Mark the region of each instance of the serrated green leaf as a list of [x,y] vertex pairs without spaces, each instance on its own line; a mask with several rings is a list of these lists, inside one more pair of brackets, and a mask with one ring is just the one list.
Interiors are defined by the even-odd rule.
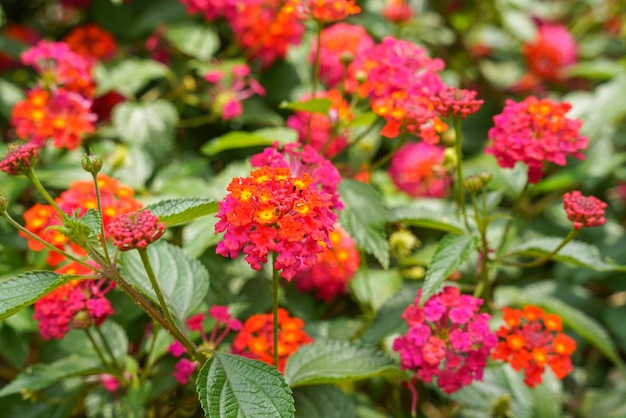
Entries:
[[148,151],[154,156],[164,156],[173,148],[174,136],[174,131],[179,119],[175,106],[170,102],[161,99],[146,103],[134,103],[128,102],[120,104],[113,109],[111,121],[120,139],[128,144],[133,144],[145,146],[149,145]]
[[168,40],[178,49],[186,54],[204,61],[210,59],[219,47],[219,38],[215,32],[209,27],[195,23],[186,21],[181,23],[168,25],[165,35]]
[[145,208],[148,209],[169,227],[180,224],[186,223],[200,217],[212,214],[217,213],[218,209],[218,204],[215,200],[191,197],[184,198],[174,198],[161,201],[150,205]]
[[409,225],[459,234],[464,233],[464,228],[462,222],[457,218],[451,205],[444,201],[436,199],[420,199],[406,205],[395,207],[390,209],[389,222],[401,222]]
[[422,283],[414,282],[407,284],[388,300],[376,313],[373,320],[361,337],[364,342],[374,344],[380,342],[384,337],[398,331],[403,327],[405,327],[405,323],[401,316],[408,306],[414,302],[418,290],[422,287]]
[[[626,266],[617,265],[603,260],[597,247],[591,245],[583,242],[574,240],[565,245],[557,254],[552,257],[553,260],[564,262],[578,266],[588,268],[597,271],[626,271]],[[556,237],[545,237],[527,240],[510,250],[509,255],[521,255],[526,256],[541,257],[551,253],[562,242],[562,238]]]
[[294,417],[295,408],[292,393],[279,372],[274,368],[262,362],[227,353],[215,352],[213,357],[206,362],[199,373],[197,381],[197,388],[198,396],[207,418],[283,418]]
[[443,283],[449,275],[459,268],[469,255],[474,246],[474,241],[470,235],[465,234],[463,235],[447,235],[439,242],[436,249],[424,280],[423,293],[421,299],[422,304],[441,289]]
[[45,295],[68,281],[68,277],[49,271],[30,271],[0,282],[0,320],[4,319],[14,314],[24,308],[30,305]]
[[325,115],[329,115],[328,114],[332,105],[332,100],[325,98],[313,98],[305,101],[289,102],[282,102],[278,107],[282,109],[287,109],[306,112],[313,113],[320,113]]
[[[166,242],[157,242],[147,247],[148,256],[166,302],[174,315],[178,317],[181,323],[195,310],[205,297],[209,287],[209,275],[207,270],[198,260],[190,258],[182,249]],[[137,251],[126,251],[121,254],[120,262],[124,276],[130,283],[153,301],[158,302],[140,257]]]
[[299,386],[355,381],[385,374],[393,374],[399,372],[398,366],[386,355],[374,347],[345,341],[327,340],[319,340],[303,346],[288,359],[285,370],[285,378],[291,388]]
[[350,418],[355,416],[354,403],[346,394],[336,387],[331,385],[316,385],[296,388],[294,391],[294,396],[296,407],[296,418]]
[[96,66],[94,72],[97,88],[97,93],[100,94],[110,91],[115,91],[130,98],[134,95],[150,81],[167,75],[168,69],[165,65],[153,60],[148,59],[130,58],[121,61],[113,67],[108,69],[100,65]]
[[68,228],[71,231],[70,236],[80,239],[82,237],[87,238],[98,237],[102,231],[102,227],[101,218],[98,211],[94,209],[89,209],[85,214],[80,217],[69,216],[65,217],[63,221],[64,227]]
[[58,361],[48,364],[38,364],[28,368],[10,383],[0,390],[0,397],[18,393],[23,390],[36,391],[47,387],[63,379],[73,376],[95,373],[100,370],[100,365],[97,359],[74,356],[68,356]]
[[373,186],[353,180],[344,179],[339,185],[338,189],[341,195],[341,201],[346,205],[340,213],[340,222],[355,242],[358,247],[375,256],[385,269],[389,267],[389,245],[386,237],[384,225],[387,220],[388,212],[381,195]]

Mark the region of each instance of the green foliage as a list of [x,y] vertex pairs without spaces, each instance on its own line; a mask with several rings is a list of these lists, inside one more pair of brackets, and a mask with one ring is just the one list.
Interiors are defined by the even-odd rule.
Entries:
[[319,113],[327,115],[331,107],[332,103],[330,99],[322,98],[314,98],[301,102],[284,102],[279,105],[279,108],[283,109],[287,109],[312,113]]
[[205,364],[199,374],[197,381],[197,389],[199,398],[207,418],[281,418],[294,417],[295,408],[291,391],[278,371],[264,363],[231,354],[216,352]]
[[30,271],[0,282],[0,320],[8,317],[18,312],[24,308],[32,304],[46,294],[50,292],[68,281],[69,277],[48,271]]
[[216,201],[211,199],[193,198],[175,198],[161,201],[150,205],[146,207],[155,215],[158,216],[160,221],[165,223],[166,227],[187,223],[197,218],[218,212],[218,205]]
[[164,36],[177,48],[186,54],[203,61],[210,59],[219,47],[219,39],[217,35],[212,29],[196,23],[188,22],[182,22],[168,26]]
[[329,385],[317,385],[313,386],[306,386],[296,388],[293,393],[297,407],[295,417],[298,418],[343,418],[355,416],[355,411],[354,404],[348,396],[335,386]]

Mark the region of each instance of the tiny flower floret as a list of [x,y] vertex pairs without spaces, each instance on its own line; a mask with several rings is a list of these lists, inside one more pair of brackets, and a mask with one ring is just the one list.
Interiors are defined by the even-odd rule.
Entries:
[[159,222],[159,218],[148,210],[142,210],[142,211],[120,215],[111,222],[108,229],[109,234],[113,237],[113,243],[121,251],[125,251],[133,249],[144,249],[150,244],[160,238],[163,234],[165,230],[165,223]]
[[563,197],[564,203],[564,208],[567,214],[568,219],[572,222],[575,229],[580,229],[584,227],[594,227],[603,225],[606,221],[605,214],[606,203],[593,196],[583,196],[580,191],[574,191],[570,193],[565,193]]
[[402,146],[393,156],[390,161],[389,174],[394,184],[401,190],[413,197],[442,197],[446,195],[448,191],[450,182],[449,176],[444,166],[444,147],[437,145],[433,145],[423,142],[418,143],[408,143]]
[[216,253],[235,259],[241,251],[246,255],[245,259],[255,270],[260,270],[263,263],[267,262],[268,253],[273,252],[277,254],[274,265],[277,270],[281,270],[281,276],[289,280],[298,272],[314,265],[317,260],[317,254],[323,250],[320,240],[330,247],[329,234],[337,217],[331,210],[332,196],[319,190],[313,186],[311,176],[305,173],[300,177],[293,176],[289,168],[263,167],[252,172],[250,177],[233,179],[227,189],[230,193],[219,203],[218,221],[215,227],[216,232],[226,231],[223,239],[218,245]]
[[9,150],[5,157],[0,162],[0,170],[10,175],[19,175],[26,174],[34,165],[39,156],[41,149],[41,147],[31,143],[25,143],[23,144],[14,146],[10,146]]
[[418,291],[414,304],[408,306],[402,316],[409,328],[407,333],[394,340],[393,349],[399,352],[402,369],[415,372],[416,377],[425,382],[431,382],[435,377],[438,386],[446,393],[452,393],[471,383],[475,380],[481,380],[490,352],[497,345],[497,336],[489,330],[490,315],[478,312],[483,300],[467,295],[461,295],[458,289],[449,286],[430,298],[421,307],[420,302],[422,291]]

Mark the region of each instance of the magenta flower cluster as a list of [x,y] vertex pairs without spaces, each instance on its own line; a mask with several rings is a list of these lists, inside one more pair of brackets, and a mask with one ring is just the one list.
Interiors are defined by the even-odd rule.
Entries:
[[4,158],[0,162],[0,170],[10,175],[15,175],[26,174],[33,166],[39,156],[41,149],[38,145],[31,143],[26,143],[10,147],[8,152]]
[[430,382],[435,378],[438,386],[446,393],[452,393],[471,383],[475,380],[481,380],[491,351],[498,343],[497,335],[489,329],[490,315],[478,311],[483,302],[481,299],[461,294],[457,288],[448,286],[430,298],[421,306],[422,290],[418,291],[414,304],[408,306],[402,316],[409,328],[407,333],[394,340],[393,349],[400,354],[402,369],[415,372],[415,377],[425,382]]
[[564,204],[564,208],[570,221],[573,222],[574,229],[580,229],[584,227],[594,227],[603,225],[607,220],[604,216],[607,205],[606,203],[593,196],[583,196],[580,191],[577,190],[570,193],[565,193],[563,197]]
[[114,245],[121,251],[125,251],[133,249],[144,249],[151,243],[155,241],[162,236],[165,230],[165,223],[159,222],[159,218],[148,210],[143,210],[137,212],[122,214],[112,220],[108,227],[108,233],[112,236]]

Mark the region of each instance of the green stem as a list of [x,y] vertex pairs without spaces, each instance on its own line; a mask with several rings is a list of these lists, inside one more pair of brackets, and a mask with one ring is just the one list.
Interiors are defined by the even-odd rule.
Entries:
[[48,203],[53,206],[53,207],[59,214],[64,219],[67,215],[57,204],[44,187],[39,180],[35,174],[34,169],[30,168],[26,175],[35,187]]
[[200,126],[211,123],[217,120],[217,115],[212,113],[188,119],[183,119],[178,122],[178,127],[185,128],[197,127]]
[[461,123],[461,118],[455,117],[452,121],[455,133],[455,148],[457,160],[455,170],[456,174],[457,192],[458,196],[457,197],[463,220],[468,231],[470,231],[466,210],[465,193],[463,181],[463,159]]
[[2,215],[13,227],[27,235],[32,239],[38,242],[50,250],[55,252],[65,257],[70,260],[90,269],[97,271],[94,266],[89,264],[82,260],[58,248],[42,239],[24,227],[16,221],[7,213],[3,211]]
[[529,262],[523,263],[503,262],[503,264],[511,266],[527,268],[531,267],[535,267],[540,265],[550,260],[578,234],[579,230],[572,228],[566,236],[558,246],[553,250],[549,253],[539,258]]
[[[478,204],[476,198],[475,193],[471,192],[470,196],[474,212],[474,216],[479,233],[480,239],[480,249],[481,253],[479,283],[475,290],[474,295],[476,297],[480,297],[487,285],[489,280],[488,265],[489,247],[486,232],[486,224],[484,221],[483,215],[479,210]],[[489,297],[485,294],[485,298]]]
[[164,298],[163,294],[161,290],[150,262],[149,256],[146,250],[137,248],[138,253],[139,252],[143,265],[151,283],[153,289],[156,295],[161,309],[172,328],[178,328],[176,323],[173,318]]
[[108,250],[104,228],[104,222],[102,204],[101,200],[101,196],[98,182],[96,174],[92,174],[93,179],[94,183],[97,202],[98,211],[100,218],[102,229],[100,236],[100,239],[106,261],[109,263],[111,262],[110,256]]
[[96,331],[102,341],[104,348],[107,353],[111,358],[114,365],[121,370],[122,370],[122,368],[118,363],[113,351],[112,348],[109,343],[99,326],[95,326]]
[[391,158],[395,153],[406,141],[408,137],[407,133],[406,132],[402,134],[402,135],[397,143],[395,147],[393,147],[391,151],[377,161],[373,163],[369,171],[373,171],[381,166],[391,159]]
[[277,255],[274,251],[273,258],[273,263],[272,286],[273,308],[273,344],[274,364],[277,369],[279,366],[278,341],[279,326],[278,319],[279,291],[279,275],[278,271],[275,267]]
[[498,245],[496,250],[496,254],[500,254],[505,245],[507,236],[520,209],[522,201],[525,197],[529,184],[527,181],[522,190],[515,201],[511,215],[506,224]]
[[113,370],[112,366],[109,363],[106,359],[101,350],[90,331],[89,328],[82,328],[93,347],[97,355],[104,367],[108,370]]

